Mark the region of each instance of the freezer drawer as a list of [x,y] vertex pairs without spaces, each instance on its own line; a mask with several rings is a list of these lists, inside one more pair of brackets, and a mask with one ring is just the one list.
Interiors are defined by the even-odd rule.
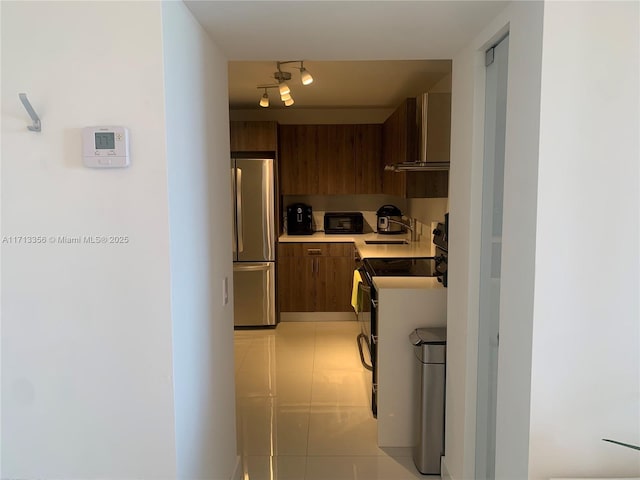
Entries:
[[275,302],[275,262],[258,262],[254,263],[246,262],[235,262],[234,267],[234,326],[260,326],[275,325],[276,321]]

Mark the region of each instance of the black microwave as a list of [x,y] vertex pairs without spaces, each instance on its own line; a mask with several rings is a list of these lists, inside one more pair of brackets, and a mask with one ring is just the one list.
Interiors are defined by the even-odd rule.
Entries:
[[359,212],[326,212],[324,216],[324,230],[325,234],[359,234],[363,233],[364,224],[363,215]]

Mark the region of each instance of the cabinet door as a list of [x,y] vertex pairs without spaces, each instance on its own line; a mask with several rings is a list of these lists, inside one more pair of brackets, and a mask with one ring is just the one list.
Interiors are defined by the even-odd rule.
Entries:
[[[410,161],[416,161],[418,153],[417,149],[416,104],[415,98],[409,98],[404,101],[383,124],[383,164],[389,164]],[[406,193],[406,173],[389,172],[385,171],[383,175],[383,190],[385,194],[405,197]]]
[[318,276],[318,285],[324,293],[318,298],[322,301],[322,305],[318,305],[318,311],[337,312],[345,312],[352,311],[351,300],[353,273],[355,266],[354,259],[349,257],[327,257],[320,259],[320,264]]
[[352,243],[330,243],[327,252],[327,256],[320,258],[317,277],[318,289],[322,291],[322,294],[318,296],[319,302],[317,306],[317,311],[338,312],[347,312],[352,310],[351,303],[351,298],[353,274],[355,268],[354,247]]
[[382,193],[382,125],[367,125],[345,124],[343,125],[280,125],[279,130],[280,148],[279,152],[281,193],[285,195],[320,195],[377,194]]
[[355,175],[353,150],[354,146],[354,125],[316,125],[317,135],[317,164],[319,171],[319,189],[318,194],[353,194],[355,187]]
[[299,243],[279,244],[279,251],[277,279],[280,312],[305,312],[314,311],[315,307],[316,283],[315,273],[316,265],[315,258],[303,255],[303,249],[305,244]]
[[355,267],[354,252],[354,246],[350,243],[286,243],[279,245],[278,274],[278,285],[279,307],[281,312],[342,312],[351,310],[351,292],[353,273]]
[[279,125],[279,169],[280,193],[284,195],[299,195],[318,194],[320,190],[319,185],[319,169],[317,159],[317,130],[315,125]]
[[278,291],[280,312],[308,312],[315,311],[315,259],[304,257],[285,257],[278,260]]
[[382,126],[379,124],[371,124],[367,125],[354,125],[354,158],[355,180],[355,194],[378,194],[382,193],[382,178],[384,165],[382,161]]
[[263,122],[253,121],[232,121],[230,124],[230,148],[232,152],[275,152],[277,149],[277,127],[276,122],[268,121]]
[[416,111],[416,98],[408,98],[397,108],[383,124],[383,139],[384,159],[385,163],[393,163],[411,161],[416,161],[418,153]]

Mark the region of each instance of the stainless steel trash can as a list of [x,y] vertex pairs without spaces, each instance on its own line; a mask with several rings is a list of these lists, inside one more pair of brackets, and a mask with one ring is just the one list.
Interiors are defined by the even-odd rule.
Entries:
[[416,412],[416,437],[413,455],[414,463],[420,473],[437,475],[441,474],[441,457],[444,453],[445,378],[446,364],[446,328],[419,328],[410,334],[410,339],[414,349],[416,360],[416,383],[418,390]]

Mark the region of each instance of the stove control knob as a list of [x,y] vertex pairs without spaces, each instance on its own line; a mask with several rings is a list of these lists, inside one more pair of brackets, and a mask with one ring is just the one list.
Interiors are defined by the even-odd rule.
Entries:
[[442,231],[440,229],[436,228],[437,229],[434,229],[432,233],[434,234],[432,235],[436,235],[438,236],[442,234]]

